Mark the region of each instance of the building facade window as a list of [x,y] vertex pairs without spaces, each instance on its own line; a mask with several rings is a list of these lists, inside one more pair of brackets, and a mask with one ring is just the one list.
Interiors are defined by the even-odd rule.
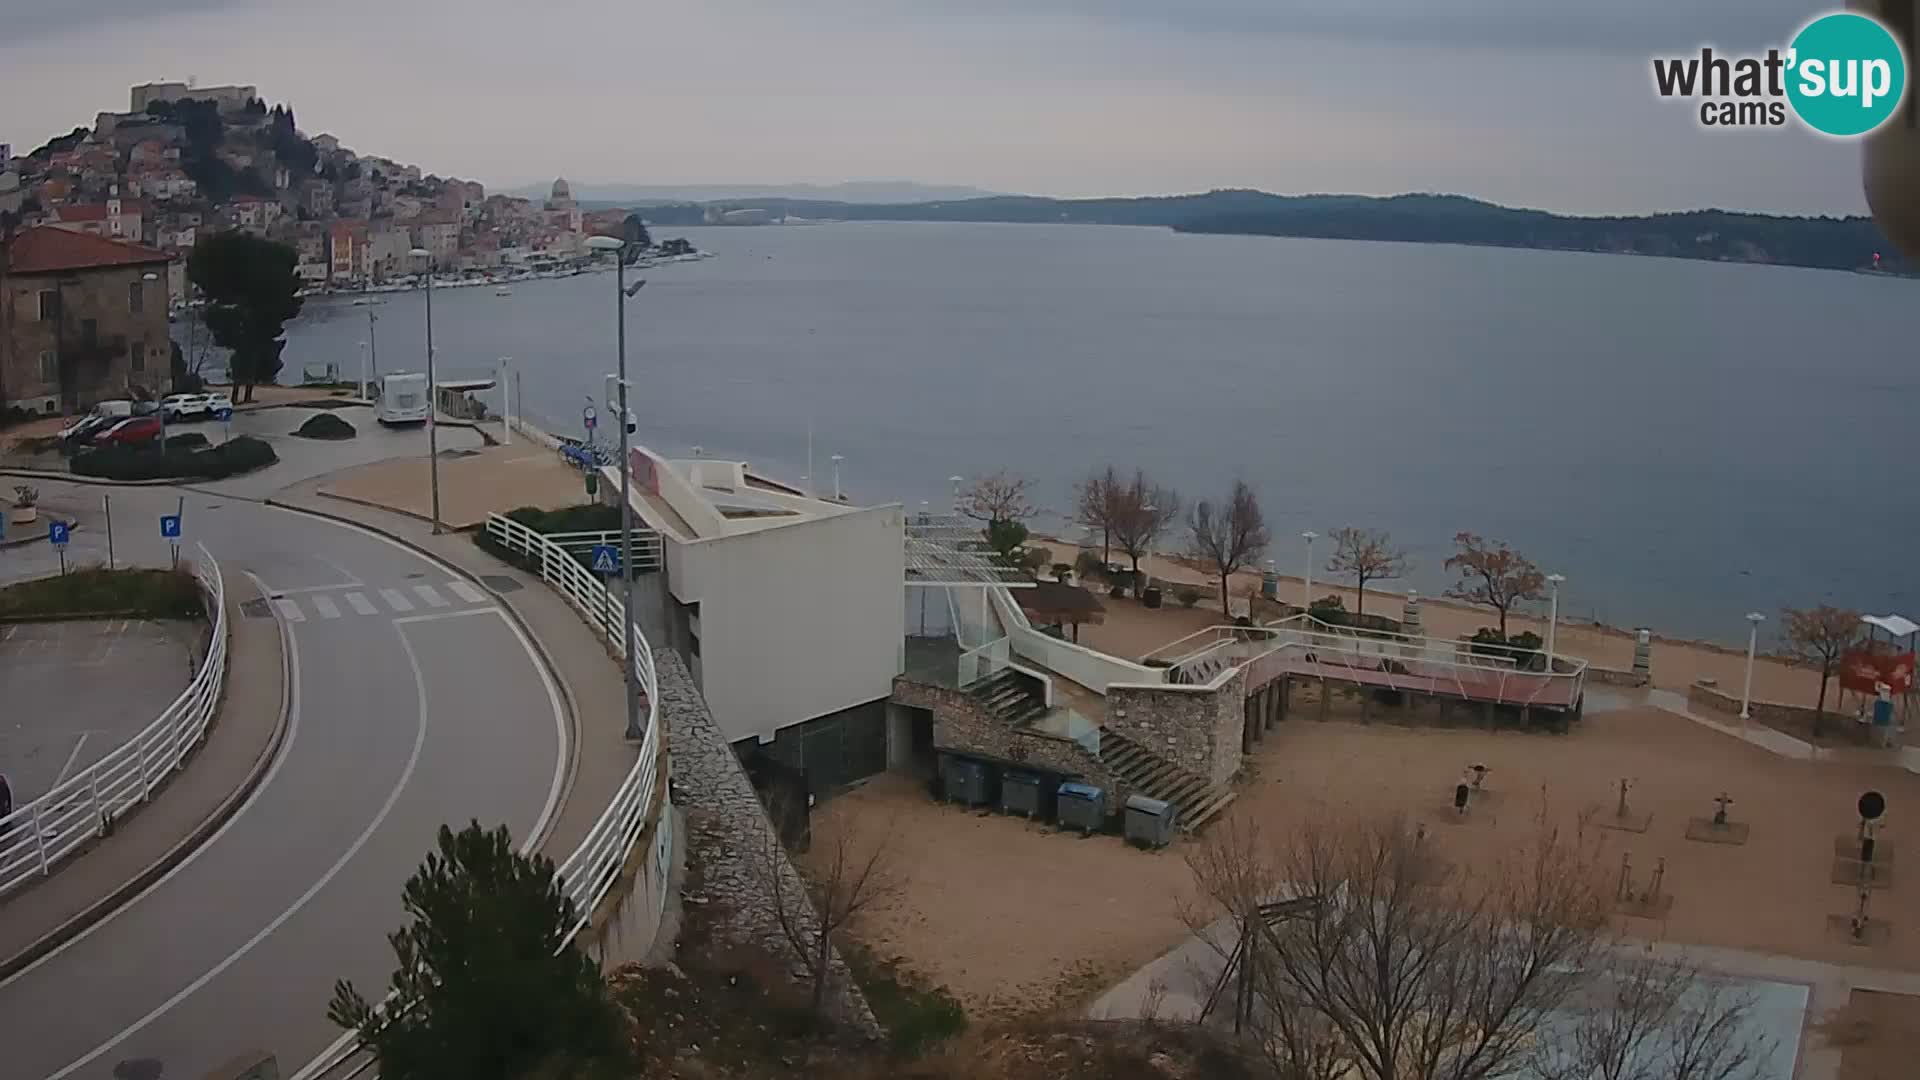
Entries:
[[98,328],[97,319],[87,318],[80,321],[80,341],[83,346],[90,348],[97,344],[98,334]]
[[60,305],[60,294],[55,290],[44,290],[39,293],[39,321],[46,322],[53,321],[58,318]]
[[39,356],[40,378],[42,382],[50,383],[58,381],[58,366],[57,355],[53,350],[41,351]]
[[133,281],[128,287],[129,313],[137,315],[143,313],[144,307],[144,281]]

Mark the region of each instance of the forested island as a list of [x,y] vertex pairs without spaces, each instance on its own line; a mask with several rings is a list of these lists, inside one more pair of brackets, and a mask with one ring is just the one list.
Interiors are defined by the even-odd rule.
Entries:
[[1912,273],[1869,217],[1795,217],[1708,210],[1638,216],[1581,217],[1507,207],[1457,195],[1412,194],[1387,197],[1344,195],[1285,196],[1250,190],[1223,190],[1191,195],[1068,200],[1025,196],[1000,196],[940,202],[869,204],[776,198],[658,205],[642,209],[648,220],[667,224],[700,224],[714,210],[761,209],[774,219],[1148,225],[1184,232],[1476,245],[1660,256],[1844,270],[1872,270],[1878,253],[1883,273]]

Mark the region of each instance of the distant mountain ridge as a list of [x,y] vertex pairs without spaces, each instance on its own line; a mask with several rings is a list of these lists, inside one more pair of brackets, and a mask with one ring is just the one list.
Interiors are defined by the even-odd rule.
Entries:
[[[573,198],[581,202],[642,205],[658,203],[706,202],[779,198],[839,202],[854,204],[894,204],[993,197],[999,193],[963,185],[936,185],[904,180],[874,180],[823,184],[736,184],[662,185],[570,183]],[[509,193],[535,199],[546,198],[550,187],[536,184],[514,189]]]
[[[752,205],[778,215],[818,220],[1149,225],[1193,233],[1225,233],[1309,238],[1458,244],[1659,256],[1846,270],[1866,270],[1882,254],[1881,269],[1892,274],[1912,272],[1870,218],[1777,216],[1715,209],[1630,216],[1579,217],[1503,206],[1465,196],[1419,193],[1383,197],[1321,194],[1288,196],[1250,190],[1216,190],[1209,193],[1150,197],[1064,200],[1023,195],[885,204],[774,198],[754,200]],[[663,224],[700,224],[708,206],[744,208],[745,202],[723,199],[648,208],[645,217]]]

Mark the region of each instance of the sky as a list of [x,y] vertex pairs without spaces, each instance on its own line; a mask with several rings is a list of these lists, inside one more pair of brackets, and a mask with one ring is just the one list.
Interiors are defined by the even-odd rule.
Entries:
[[1801,0],[983,0],[333,0],[68,0],[0,13],[0,138],[23,152],[108,110],[125,110],[129,85],[160,80],[255,84],[269,101],[290,103],[306,133],[332,132],[351,148],[503,187],[545,182],[669,184],[808,183],[902,179],[1062,197],[1159,194],[1245,186],[1283,193],[1440,191],[1574,214],[1713,208],[1792,213],[1862,213],[1857,146],[1788,128],[1732,133],[1702,130],[1693,107],[1654,96],[1650,58],[1783,43],[1824,5]]

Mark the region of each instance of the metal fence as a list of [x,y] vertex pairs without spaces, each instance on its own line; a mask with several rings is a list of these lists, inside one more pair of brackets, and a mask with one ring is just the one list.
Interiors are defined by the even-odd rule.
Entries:
[[227,623],[222,572],[202,544],[193,570],[203,593],[211,629],[206,655],[186,689],[152,722],[126,742],[32,800],[18,806],[0,821],[0,896],[50,873],[55,864],[111,829],[114,823],[148,800],[173,771],[179,769],[204,736],[221,694],[227,659]]
[[[564,892],[575,904],[578,918],[565,937],[569,946],[612,890],[639,837],[655,819],[655,795],[661,781],[659,758],[662,735],[658,712],[657,679],[650,646],[636,624],[634,670],[645,696],[646,728],[638,758],[601,815],[557,871]],[[622,604],[618,596],[555,540],[500,514],[490,514],[486,526],[489,535],[504,547],[538,563],[543,581],[560,593],[618,657],[625,647],[621,630]],[[372,1056],[358,1049],[351,1031],[313,1062],[294,1074],[295,1080],[351,1080],[375,1075]]]

